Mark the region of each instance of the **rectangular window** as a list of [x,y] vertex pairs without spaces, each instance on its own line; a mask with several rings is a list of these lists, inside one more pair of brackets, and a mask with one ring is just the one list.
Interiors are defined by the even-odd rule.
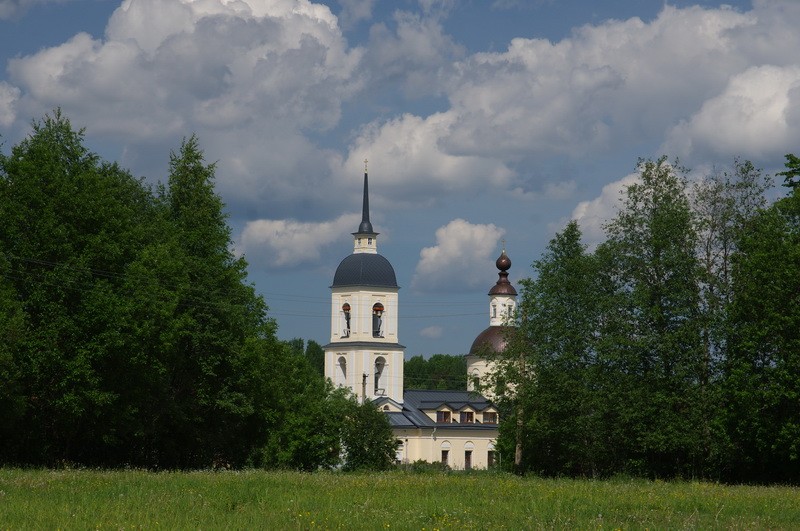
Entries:
[[436,418],[437,423],[450,423],[451,417],[451,413],[448,411],[437,411],[437,420]]
[[448,464],[449,454],[449,450],[442,450],[441,453],[441,462],[446,465]]
[[494,466],[495,460],[495,452],[490,450],[489,452],[488,450],[487,461],[487,466],[490,468]]
[[497,422],[497,413],[493,412],[484,412],[483,415],[483,422],[485,423],[492,424],[496,424]]
[[474,421],[474,413],[472,412],[461,412],[460,415],[460,423],[473,423]]

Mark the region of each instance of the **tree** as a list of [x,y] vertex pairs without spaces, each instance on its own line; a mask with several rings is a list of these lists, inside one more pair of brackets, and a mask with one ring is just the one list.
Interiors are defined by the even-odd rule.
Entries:
[[266,435],[267,426],[264,408],[268,406],[263,381],[268,379],[270,363],[283,353],[274,336],[275,324],[266,317],[266,304],[246,282],[246,262],[230,253],[231,241],[222,202],[214,191],[214,164],[205,165],[196,137],[191,136],[170,159],[170,172],[167,189],[161,191],[161,201],[165,207],[167,224],[173,227],[162,247],[169,250],[172,258],[160,273],[170,279],[172,314],[163,326],[155,329],[166,348],[154,353],[162,356],[160,362],[164,376],[158,389],[163,409],[156,428],[156,439],[164,442],[157,449],[157,460],[169,466],[194,467],[221,461],[239,466],[251,459],[253,449]]
[[229,253],[230,236],[221,202],[213,191],[213,165],[205,165],[194,138],[184,143],[179,154],[172,154],[170,184],[157,195],[115,164],[103,162],[83,145],[83,131],[75,131],[59,110],[32,125],[32,133],[0,160],[0,336],[0,371],[4,379],[0,400],[9,431],[0,444],[2,462],[53,465],[64,461],[103,466],[196,467],[223,463],[241,466],[250,460],[267,438],[269,402],[277,387],[269,377],[270,363],[280,362],[282,353],[274,336],[275,324],[266,317],[266,304],[245,281],[245,262]]
[[309,340],[306,345],[305,354],[306,358],[311,365],[317,372],[319,375],[324,376],[325,352],[320,344],[313,340]]
[[[514,418],[503,425],[501,439],[519,439],[525,443],[519,450],[525,458],[516,464],[524,469],[552,475],[566,474],[597,476],[600,472],[599,452],[604,429],[597,390],[595,333],[598,329],[598,311],[600,299],[595,262],[581,243],[581,234],[577,223],[573,221],[551,241],[543,256],[533,264],[534,278],[523,280],[516,331],[508,344],[506,351],[497,355],[503,378],[509,384],[500,399],[515,404],[509,411]],[[501,441],[501,447],[509,447],[510,443]]]
[[800,158],[792,154],[785,154],[786,161],[785,165],[787,169],[783,172],[777,174],[785,177],[783,186],[785,186],[794,189],[800,186]]
[[8,462],[10,457],[20,450],[12,447],[8,443],[16,439],[15,434],[23,428],[19,424],[25,412],[25,405],[24,394],[20,385],[20,377],[16,353],[26,333],[25,316],[11,280],[12,274],[9,262],[5,260],[4,253],[0,253],[0,380],[3,384],[0,388],[0,439],[7,442],[0,446],[0,462]]
[[301,353],[288,351],[285,355],[275,359],[271,365],[271,375],[280,377],[280,387],[273,390],[267,409],[267,420],[270,427],[266,443],[262,447],[254,464],[267,468],[286,468],[310,471],[322,468],[331,468],[339,464],[342,451],[341,435],[343,420],[350,406],[350,401],[345,389],[334,389],[331,383],[318,374]]
[[442,390],[455,389],[466,390],[466,359],[462,356],[457,356],[441,354],[435,354],[426,360],[419,354],[404,362],[404,388],[409,389],[438,389]]
[[602,252],[613,258],[613,263],[606,262],[610,272],[608,276],[625,310],[617,327],[631,327],[624,336],[618,338],[623,348],[612,347],[602,355],[623,363],[615,369],[630,385],[626,390],[625,432],[629,450],[628,461],[633,470],[639,467],[658,475],[698,475],[704,468],[702,417],[699,387],[703,355],[698,316],[699,302],[697,242],[693,216],[687,195],[687,183],[684,170],[662,158],[656,161],[642,160],[638,166],[641,182],[630,185],[625,192],[623,209],[606,227],[608,239]]
[[796,481],[800,475],[800,383],[797,376],[800,372],[800,187],[794,186],[789,194],[759,214],[745,232],[741,233],[733,263],[733,299],[729,316],[730,344],[728,357],[725,364],[725,400],[728,407],[728,425],[735,452],[730,477],[737,481]]
[[387,470],[393,467],[396,459],[396,453],[399,442],[395,438],[386,415],[369,402],[359,404],[355,398],[351,397],[345,411],[342,430],[342,441],[344,457],[343,469],[348,471],[359,470]]
[[103,455],[115,433],[106,426],[117,419],[117,390],[104,386],[108,367],[127,353],[118,329],[118,317],[126,305],[125,294],[119,292],[127,263],[147,241],[150,215],[155,205],[145,186],[114,164],[103,163],[83,146],[83,132],[73,130],[68,119],[57,111],[32,125],[32,133],[0,160],[0,245],[5,288],[11,319],[7,325],[14,329],[3,349],[11,356],[12,378],[7,388],[17,389],[23,402],[20,425],[25,427],[3,441],[11,461],[50,464],[63,460],[81,460]]
[[771,179],[755,168],[751,162],[735,160],[732,171],[716,171],[696,182],[692,189],[692,206],[698,238],[696,251],[700,266],[699,278],[700,298],[699,318],[704,352],[702,366],[700,398],[703,410],[704,451],[718,473],[729,463],[730,440],[723,428],[724,402],[720,394],[722,390],[722,368],[728,356],[729,312],[734,293],[732,278],[733,258],[738,250],[738,244],[760,211],[766,204],[765,192],[771,185]]
[[285,342],[291,353],[298,356],[305,356],[306,359],[320,376],[324,376],[324,351],[319,343],[313,340],[304,341],[302,338],[295,338]]

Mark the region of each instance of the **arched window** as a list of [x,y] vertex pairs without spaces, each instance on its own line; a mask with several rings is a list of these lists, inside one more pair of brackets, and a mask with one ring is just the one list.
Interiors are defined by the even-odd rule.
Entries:
[[338,360],[336,372],[336,383],[339,385],[346,385],[347,377],[347,363],[345,357],[341,356]]
[[344,324],[342,332],[342,337],[350,337],[351,307],[347,301],[342,306],[342,313],[344,320]]
[[464,469],[469,471],[472,467],[472,457],[475,446],[470,440],[465,443],[464,465]]
[[471,371],[469,385],[470,383],[470,387],[468,390],[480,390],[480,371],[476,368]]
[[451,446],[450,441],[443,441],[441,444],[441,462],[445,465],[449,465],[449,453]]
[[373,309],[373,337],[384,337],[383,326],[383,319],[384,307],[382,303],[378,302],[373,305],[372,311]]
[[374,395],[381,396],[385,394],[384,373],[386,362],[385,358],[382,356],[378,356],[375,361],[374,374]]

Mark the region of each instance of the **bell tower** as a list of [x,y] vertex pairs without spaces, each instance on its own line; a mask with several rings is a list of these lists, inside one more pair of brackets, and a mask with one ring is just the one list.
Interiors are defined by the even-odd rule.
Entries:
[[368,174],[365,160],[362,208],[362,219],[357,231],[353,233],[354,240],[353,253],[343,259],[337,268],[331,288],[331,330],[330,341],[325,347],[325,375],[336,385],[346,387],[362,401],[387,396],[400,404],[403,400],[403,380],[404,346],[398,343],[398,287],[394,270],[388,260],[377,252],[377,239],[379,234],[374,231],[369,218],[369,201]]

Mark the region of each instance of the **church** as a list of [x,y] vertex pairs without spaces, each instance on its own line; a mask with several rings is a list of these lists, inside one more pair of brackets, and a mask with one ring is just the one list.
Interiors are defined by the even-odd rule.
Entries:
[[346,387],[361,401],[369,401],[386,414],[398,443],[397,460],[403,463],[418,461],[441,462],[455,469],[490,468],[496,461],[495,443],[498,436],[498,410],[489,398],[475,391],[475,385],[492,367],[481,355],[488,348],[500,351],[505,347],[505,318],[513,312],[517,294],[507,277],[511,262],[504,250],[497,260],[499,279],[489,292],[490,326],[476,337],[467,356],[467,372],[463,378],[469,377],[467,390],[403,390],[404,346],[399,343],[399,290],[394,269],[388,260],[377,252],[378,233],[374,232],[369,216],[368,174],[365,167],[363,190],[362,219],[354,238],[354,250],[337,267],[331,287],[330,342],[325,345],[325,376],[338,386]]

